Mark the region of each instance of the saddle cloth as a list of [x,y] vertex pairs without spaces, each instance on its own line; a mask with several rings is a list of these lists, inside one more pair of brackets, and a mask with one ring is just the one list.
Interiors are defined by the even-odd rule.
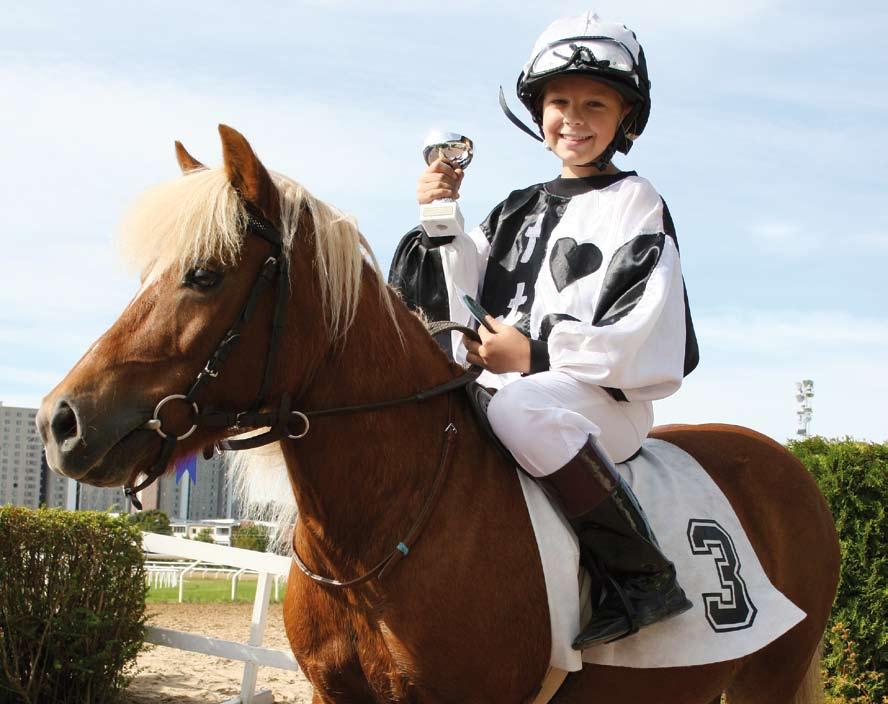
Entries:
[[580,671],[583,662],[625,667],[646,668],[690,666],[735,659],[759,650],[801,621],[806,615],[771,584],[726,497],[694,458],[676,446],[661,440],[647,439],[638,457],[616,466],[636,494],[647,515],[664,553],[675,563],[679,581],[694,606],[688,612],[645,628],[628,638],[587,649],[581,654],[570,646],[580,629],[579,552],[575,534],[534,481],[518,470],[539,548],[547,588],[552,636],[551,667],[567,671]]

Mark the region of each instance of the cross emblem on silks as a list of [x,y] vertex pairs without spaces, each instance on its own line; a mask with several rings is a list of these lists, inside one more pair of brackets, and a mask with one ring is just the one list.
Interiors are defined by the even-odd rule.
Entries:
[[530,227],[525,231],[524,235],[527,239],[528,243],[520,259],[520,263],[525,263],[529,262],[535,248],[536,243],[541,235],[545,213],[541,213]]
[[528,301],[528,297],[524,294],[525,282],[518,282],[515,293],[512,299],[508,302],[509,312],[501,319],[504,323],[509,320],[516,319],[520,316],[518,308]]

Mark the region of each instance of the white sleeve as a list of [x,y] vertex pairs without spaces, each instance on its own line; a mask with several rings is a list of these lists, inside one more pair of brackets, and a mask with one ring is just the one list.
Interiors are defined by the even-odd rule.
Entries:
[[610,324],[596,324],[580,321],[561,321],[555,325],[548,339],[551,368],[569,372],[575,378],[600,386],[620,389],[629,400],[651,400],[668,396],[680,387],[684,374],[685,320],[684,289],[677,250],[672,239],[666,236],[662,254],[648,279],[641,298],[629,313]]
[[590,320],[563,320],[554,325],[548,339],[550,369],[564,370],[577,379],[597,385],[621,390],[628,400],[652,400],[669,396],[679,388],[684,376],[686,336],[686,301],[678,249],[673,233],[667,234],[662,200],[657,195],[655,200],[643,196],[627,210],[620,227],[623,232],[633,233],[612,256]]
[[[447,287],[451,321],[471,326],[471,316],[462,301],[462,294],[465,293],[477,299],[480,295],[490,248],[489,242],[481,226],[475,228],[469,233],[456,236],[450,243],[443,245],[439,248]],[[466,350],[461,343],[463,333],[453,332],[451,336],[455,361],[464,363]]]

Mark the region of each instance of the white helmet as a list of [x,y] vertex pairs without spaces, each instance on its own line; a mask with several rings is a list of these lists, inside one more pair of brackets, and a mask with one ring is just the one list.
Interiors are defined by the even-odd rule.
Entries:
[[[516,88],[518,97],[528,110],[539,128],[542,117],[540,101],[545,83],[553,77],[570,73],[588,75],[616,89],[632,107],[613,142],[602,156],[608,162],[616,149],[627,154],[633,141],[645,128],[650,112],[650,85],[644,53],[633,32],[622,24],[603,22],[595,13],[589,12],[584,15],[556,20],[540,36],[535,43],[530,58],[519,75]],[[507,114],[514,122],[518,119],[507,110]],[[519,125],[532,136],[537,137],[528,128]],[[501,104],[506,103],[501,92]]]

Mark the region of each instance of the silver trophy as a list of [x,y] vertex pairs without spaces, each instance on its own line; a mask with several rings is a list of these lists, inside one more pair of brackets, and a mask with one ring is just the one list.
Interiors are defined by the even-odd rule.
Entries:
[[[432,130],[426,136],[423,146],[423,156],[426,163],[430,165],[439,158],[445,159],[453,168],[467,168],[473,157],[473,142],[467,137],[454,133]],[[420,206],[420,222],[427,235],[431,238],[453,237],[464,232],[464,220],[456,201],[452,199],[441,199]]]

